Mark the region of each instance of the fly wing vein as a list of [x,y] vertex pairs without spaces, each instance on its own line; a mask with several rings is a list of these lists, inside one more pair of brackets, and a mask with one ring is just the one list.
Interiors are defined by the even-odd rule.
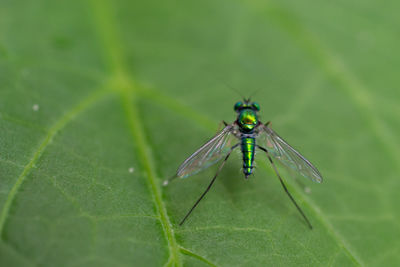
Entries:
[[202,146],[182,163],[178,169],[176,176],[183,178],[193,175],[203,170],[219,161],[222,158],[229,152],[228,146],[231,146],[229,141],[233,136],[232,134],[234,127],[233,125],[228,125]]
[[270,128],[266,126],[262,126],[264,133],[264,144],[266,145],[266,149],[280,162],[284,165],[293,169],[297,171],[302,175],[316,182],[322,182],[322,176],[318,170],[308,160],[292,147],[285,141],[274,131]]

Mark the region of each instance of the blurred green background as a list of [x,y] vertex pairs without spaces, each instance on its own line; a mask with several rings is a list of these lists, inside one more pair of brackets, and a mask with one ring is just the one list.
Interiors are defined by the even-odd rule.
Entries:
[[[399,162],[400,158],[399,90],[400,76],[398,1],[323,1],[309,0],[235,1],[221,0],[189,1],[105,1],[0,0],[0,266],[359,266],[400,266]],[[262,154],[257,155],[256,174],[246,181],[241,172],[240,154],[230,160],[206,198],[181,228],[177,224],[208,184],[216,167],[191,178],[161,188],[162,181],[171,176],[182,161],[215,133],[221,120],[232,121],[236,118],[232,106],[241,97],[224,84],[230,84],[246,96],[260,89],[252,98],[261,104],[261,120],[271,121],[274,129],[315,164],[325,177],[324,184],[314,184],[300,177],[303,187],[283,172],[287,185],[315,227],[310,231],[285,194]]]

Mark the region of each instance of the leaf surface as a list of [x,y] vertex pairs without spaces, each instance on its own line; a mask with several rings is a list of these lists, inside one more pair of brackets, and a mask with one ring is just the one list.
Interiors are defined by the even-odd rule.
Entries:
[[[5,1],[0,2],[0,266],[345,266],[386,266],[399,264],[398,181],[400,154],[399,133],[399,64],[397,24],[398,3],[393,1],[382,5],[369,1],[341,1],[329,4],[313,0],[299,1],[116,1],[97,0],[87,1]],[[263,122],[272,121],[272,127],[319,168],[324,177],[324,184],[314,184],[299,177],[300,185],[285,172],[283,174],[290,190],[313,224],[314,230],[310,231],[281,188],[264,155],[257,154],[257,172],[248,180],[242,179],[240,155],[231,158],[210,192],[181,228],[178,223],[207,186],[216,168],[162,188],[162,181],[172,176],[181,162],[217,131],[219,121],[234,121],[233,105],[240,97],[223,83],[228,83],[246,96],[250,96],[261,105],[260,115]]]

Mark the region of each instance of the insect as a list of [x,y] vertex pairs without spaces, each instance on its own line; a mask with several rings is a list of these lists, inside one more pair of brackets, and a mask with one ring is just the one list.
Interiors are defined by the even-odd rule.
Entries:
[[241,149],[243,161],[243,172],[246,179],[253,173],[254,165],[255,151],[259,150],[265,153],[275,172],[284,190],[306,222],[310,229],[312,229],[312,225],[304,213],[291,195],[281,177],[275,164],[273,159],[296,171],[315,182],[321,183],[323,179],[319,171],[304,157],[279,136],[275,131],[270,128],[270,121],[263,125],[258,118],[258,113],[260,109],[259,104],[248,99],[238,102],[234,105],[234,109],[237,114],[237,118],[233,123],[229,124],[223,121],[224,128],[189,157],[180,165],[174,177],[163,182],[165,186],[172,180],[176,178],[186,178],[195,174],[223,160],[207,188],[184,217],[180,223],[182,225],[213,185],[216,179],[232,152],[236,149]]

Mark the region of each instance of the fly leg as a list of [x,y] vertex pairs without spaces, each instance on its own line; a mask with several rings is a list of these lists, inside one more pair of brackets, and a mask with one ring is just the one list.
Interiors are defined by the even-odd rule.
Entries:
[[228,126],[228,123],[224,121],[221,121],[218,125],[218,132],[221,131],[224,127]]
[[179,224],[181,226],[189,216],[199,203],[207,193],[209,191],[216,179],[222,169],[224,165],[228,159],[231,153],[235,148],[239,146],[239,144],[237,144],[232,147],[227,155],[224,160],[219,167],[217,171],[207,188],[200,197],[195,203],[190,210],[185,216]]
[[279,179],[282,186],[288,196],[291,200],[294,205],[295,205],[297,209],[300,213],[308,225],[311,230],[313,228],[311,224],[306,216],[294,199],[288,190],[281,177],[271,157],[270,156],[268,150],[260,146],[256,146],[260,149],[265,152],[266,152],[268,158],[276,174]]

